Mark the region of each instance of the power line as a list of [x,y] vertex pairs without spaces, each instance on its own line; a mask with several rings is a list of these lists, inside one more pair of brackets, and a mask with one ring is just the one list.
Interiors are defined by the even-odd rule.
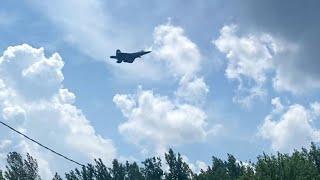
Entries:
[[0,123],[17,133],[28,139],[33,142],[44,148],[61,157],[69,161],[81,166],[86,166],[82,164],[60,153],[59,153],[52,149],[46,146],[35,140],[20,132],[14,128],[5,123],[1,121],[0,122]]

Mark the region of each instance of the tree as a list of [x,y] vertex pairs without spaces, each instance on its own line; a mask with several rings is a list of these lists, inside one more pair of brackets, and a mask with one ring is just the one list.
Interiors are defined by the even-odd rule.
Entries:
[[5,177],[7,179],[32,180],[30,179],[35,180],[40,179],[40,176],[38,174],[38,166],[37,162],[33,157],[28,154],[27,155],[27,159],[23,160],[20,154],[16,152],[10,152],[7,157],[7,161],[8,165],[6,166]]
[[163,170],[162,169],[161,160],[160,158],[152,157],[154,158],[149,158],[142,162],[142,164],[145,166],[142,169],[143,176],[144,176],[146,180],[161,180],[164,174]]
[[311,160],[315,165],[317,169],[318,174],[320,174],[320,149],[317,147],[316,146],[314,142],[313,143],[312,141],[310,150],[309,155],[309,157]]
[[125,168],[125,166],[121,163],[119,163],[117,159],[114,159],[112,163],[112,169],[110,170],[111,172],[111,174],[114,180],[124,180],[125,178],[126,173]]
[[75,169],[75,173],[78,178],[78,179],[85,180],[93,180],[94,174],[94,168],[92,164],[88,164],[87,166],[83,166],[81,170]]
[[133,162],[131,165],[127,160],[126,163],[126,171],[127,175],[126,176],[128,180],[144,180],[144,178],[141,172],[139,167],[136,162]]
[[[165,159],[168,166],[168,170],[165,174],[162,167],[161,159],[158,157],[149,158],[142,162],[141,169],[136,162],[130,163],[127,160],[124,165],[114,158],[111,169],[105,166],[101,159],[95,159],[95,164],[88,164],[79,169],[74,169],[64,175],[67,180],[160,180],[164,179],[171,180],[187,180],[191,179],[198,180],[218,180],[222,179],[227,180],[275,179],[320,179],[320,150],[313,142],[309,150],[303,148],[300,151],[296,150],[290,154],[277,153],[276,155],[268,155],[264,153],[257,157],[257,162],[254,164],[250,162],[248,164],[237,161],[233,155],[229,154],[226,161],[213,156],[212,159],[212,165],[205,170],[201,170],[197,175],[193,173],[186,162],[184,162],[182,157],[179,153],[175,154],[172,149],[165,153]],[[0,169],[0,180],[39,180],[37,161],[28,154],[24,160],[19,153],[12,152],[7,155],[7,160],[6,171],[2,172]],[[62,180],[62,178],[56,173],[52,180]]]
[[62,180],[61,176],[59,175],[57,174],[59,173],[55,173],[55,174],[52,180]]
[[228,175],[227,166],[226,167],[226,162],[214,156],[212,158],[212,167],[209,166],[207,170],[205,171],[202,170],[199,175],[195,177],[195,179],[200,180],[215,180],[226,179],[230,179]]
[[247,165],[242,165],[243,169],[243,173],[239,178],[239,180],[249,180],[254,179],[255,175],[254,167],[254,163],[253,165],[250,161]]
[[102,161],[101,159],[95,159],[95,164],[96,162],[95,169],[95,176],[97,180],[111,180],[112,178],[109,170]]
[[184,162],[179,152],[177,157],[171,148],[168,153],[165,154],[165,158],[169,167],[169,171],[165,176],[167,180],[187,180],[192,178],[192,172],[187,163]]
[[1,170],[0,171],[0,180],[5,180],[3,176],[3,174]]
[[69,180],[79,180],[74,171],[72,169],[70,172],[65,174],[66,179]]
[[228,174],[230,179],[236,179],[242,175],[244,170],[243,171],[243,166],[239,163],[237,162],[235,157],[233,155],[229,154],[228,155],[228,159],[226,163],[226,166]]

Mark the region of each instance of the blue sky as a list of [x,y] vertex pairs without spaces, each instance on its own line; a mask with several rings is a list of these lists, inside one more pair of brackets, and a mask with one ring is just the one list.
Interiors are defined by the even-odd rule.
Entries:
[[[162,154],[170,147],[182,153],[190,164],[197,170],[203,163],[209,164],[212,155],[225,158],[227,153],[234,154],[240,161],[253,160],[262,152],[273,153],[277,151],[290,152],[295,148],[306,146],[312,141],[320,142],[319,120],[320,110],[319,96],[320,80],[317,43],[319,30],[317,2],[277,1],[179,1],[140,1],[136,2],[88,0],[76,1],[43,1],[33,0],[28,2],[4,1],[0,9],[0,48],[1,52],[0,67],[0,107],[2,111],[2,120],[59,151],[71,156],[82,162],[89,162],[96,157],[103,157],[107,163],[113,158],[126,159],[140,161],[147,157]],[[41,175],[48,178],[56,171],[61,171],[75,166],[24,140],[3,127],[0,132],[0,162],[4,162],[5,154],[10,151],[29,152],[39,159]],[[114,54],[116,49],[128,52],[151,48],[153,52],[132,64],[118,64],[108,57]]]

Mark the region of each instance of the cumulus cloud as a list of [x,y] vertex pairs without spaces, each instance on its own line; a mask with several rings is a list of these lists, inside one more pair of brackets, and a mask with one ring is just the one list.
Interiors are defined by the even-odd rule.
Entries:
[[266,79],[266,74],[268,70],[272,68],[273,63],[271,59],[272,59],[272,55],[270,52],[269,48],[273,48],[271,43],[265,41],[262,37],[258,37],[251,35],[241,37],[237,35],[237,29],[236,25],[231,25],[229,26],[224,26],[220,31],[220,35],[217,40],[213,41],[214,45],[218,48],[218,50],[226,54],[226,56],[228,59],[228,63],[226,71],[225,71],[227,78],[234,79],[241,79],[242,77],[246,77],[251,79],[258,83],[263,83]]
[[193,74],[197,73],[200,69],[201,65],[201,56],[199,51],[196,45],[190,40],[185,36],[184,30],[180,27],[171,25],[170,22],[166,24],[157,26],[154,31],[154,41],[155,47],[154,47],[157,58],[161,60],[166,62],[169,67],[169,71],[175,76],[182,77],[180,76],[186,75]]
[[[286,111],[277,116],[278,115],[273,114],[269,114],[259,128],[259,134],[262,138],[270,141],[272,149],[276,151],[291,151],[294,149],[298,149],[303,146],[308,147],[311,141],[318,142],[320,141],[320,130],[313,126],[313,121],[316,117],[314,116],[312,108],[309,109],[299,104],[293,104],[286,108]],[[272,102],[275,106],[275,110],[279,109],[279,105],[275,104],[280,104],[279,99],[273,99]]]
[[242,1],[238,6],[240,10],[239,19],[239,23],[243,27],[247,27],[252,31],[262,31],[279,36],[289,42],[296,44],[299,47],[292,53],[284,54],[278,62],[274,84],[275,88],[279,91],[287,91],[296,94],[302,94],[314,92],[320,88],[320,71],[318,70],[320,66],[319,59],[320,53],[317,47],[320,40],[319,34],[320,30],[320,24],[317,18],[320,14],[318,8],[320,4],[318,1],[311,1],[302,3],[299,1],[284,0],[280,2],[276,0],[263,1],[248,0],[250,1]]
[[[26,44],[8,47],[0,58],[0,107],[2,110],[2,118],[9,124],[45,144],[49,145],[58,151],[68,155],[72,155],[75,159],[86,162],[99,157],[108,160],[114,158],[116,154],[116,150],[111,140],[100,136],[95,131],[80,109],[73,104],[76,98],[75,94],[63,87],[63,75],[62,70],[64,63],[61,57],[56,53],[49,58],[45,57],[43,48],[36,49]],[[45,178],[49,178],[56,169],[52,169],[56,163],[58,168],[67,163],[60,162],[58,158],[37,146],[12,133],[12,136],[5,135],[12,139],[10,150],[15,150],[21,152],[27,151],[36,157],[42,165],[40,171]]]
[[280,97],[276,97],[272,99],[271,102],[271,103],[274,107],[274,108],[273,112],[278,113],[282,112],[284,108],[284,107],[281,102],[280,99]]
[[[227,25],[222,27],[220,31],[220,35],[213,43],[217,48],[220,52],[225,53],[228,61],[226,71],[225,69],[225,74],[228,79],[239,80],[239,87],[238,89],[239,93],[235,100],[240,103],[245,105],[249,105],[253,99],[263,97],[265,94],[262,89],[262,85],[263,86],[267,79],[267,73],[273,68],[274,64],[272,58],[274,53],[276,53],[282,49],[278,44],[271,36],[267,34],[257,35],[246,35],[242,36],[237,34],[237,29],[238,29],[236,25]],[[254,83],[249,88],[244,85],[248,81],[253,81]]]
[[[293,93],[295,95],[302,95],[311,92],[320,88],[320,78],[315,75],[309,75],[307,71],[301,71],[301,65],[299,64],[301,60],[302,59],[296,60],[293,57],[290,62],[285,61],[279,62],[276,71],[276,75],[273,79],[273,87],[278,91],[285,91]],[[290,56],[299,56],[297,55],[299,54],[295,53]],[[317,66],[316,63],[315,66]],[[297,61],[299,62],[294,62]]]
[[203,78],[190,78],[186,76],[185,76],[183,77],[182,77],[179,83],[179,86],[176,92],[176,96],[181,99],[185,100],[187,102],[191,103],[200,104],[203,102],[204,102],[206,96],[209,91],[209,88],[207,84],[205,83]]
[[242,105],[249,107],[251,105],[253,100],[265,97],[267,93],[264,87],[267,81],[271,79],[270,77],[276,70],[276,77],[273,78],[274,86],[277,89],[281,88],[279,76],[279,70],[282,66],[279,66],[279,61],[285,61],[281,59],[278,59],[282,54],[295,52],[297,48],[294,44],[288,43],[283,40],[276,38],[271,35],[266,33],[244,34],[245,35],[240,34],[237,25],[226,25],[220,29],[220,35],[213,43],[219,51],[225,54],[227,59],[227,67],[225,71],[225,76],[229,79],[238,81],[239,85],[234,100]]
[[153,91],[144,90],[140,89],[136,95],[130,95],[131,99],[128,95],[121,95],[119,94],[115,95],[113,101],[123,111],[127,121],[123,123],[119,126],[119,132],[132,143],[146,147],[152,151],[160,151],[159,153],[164,152],[168,146],[172,146],[186,143],[199,142],[204,141],[211,132],[206,120],[207,116],[203,110],[197,107],[187,104],[177,104],[173,102],[167,97],[154,94]]
[[[280,35],[273,31],[266,33],[260,31],[248,33],[241,35],[236,25],[227,25],[221,28],[219,37],[215,40],[213,42],[219,51],[225,54],[228,61],[225,74],[228,79],[239,80],[238,96],[235,98],[237,102],[245,103],[258,97],[260,98],[267,94],[265,93],[254,93],[256,92],[264,92],[264,85],[268,80],[272,80],[273,88],[278,91],[286,91],[295,94],[302,94],[320,88],[320,80],[316,72],[313,71],[313,66],[317,66],[316,62],[312,65],[313,60],[311,59],[304,63],[301,59],[304,59],[305,51],[309,51],[304,48],[304,43],[296,40],[287,38],[287,36],[282,34]],[[270,33],[278,34],[276,36]],[[310,56],[306,56],[307,58],[311,58]]]
[[192,104],[201,104],[204,100],[206,96],[209,91],[209,86],[205,82],[204,77],[198,77],[201,70],[202,58],[199,50],[196,44],[191,41],[185,34],[184,29],[178,26],[174,26],[169,21],[168,23],[155,27],[154,32],[154,58],[159,61],[164,62],[172,77],[180,79],[179,86],[175,93],[175,94],[179,99]]

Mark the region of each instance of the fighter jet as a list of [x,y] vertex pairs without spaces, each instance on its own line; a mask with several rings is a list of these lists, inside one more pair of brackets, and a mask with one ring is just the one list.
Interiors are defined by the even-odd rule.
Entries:
[[125,53],[121,52],[118,48],[118,50],[116,50],[116,56],[110,56],[110,58],[117,59],[117,61],[115,62],[119,63],[124,62],[129,63],[133,63],[136,58],[142,58],[140,57],[146,54],[152,52],[150,51],[141,51],[133,53]]

